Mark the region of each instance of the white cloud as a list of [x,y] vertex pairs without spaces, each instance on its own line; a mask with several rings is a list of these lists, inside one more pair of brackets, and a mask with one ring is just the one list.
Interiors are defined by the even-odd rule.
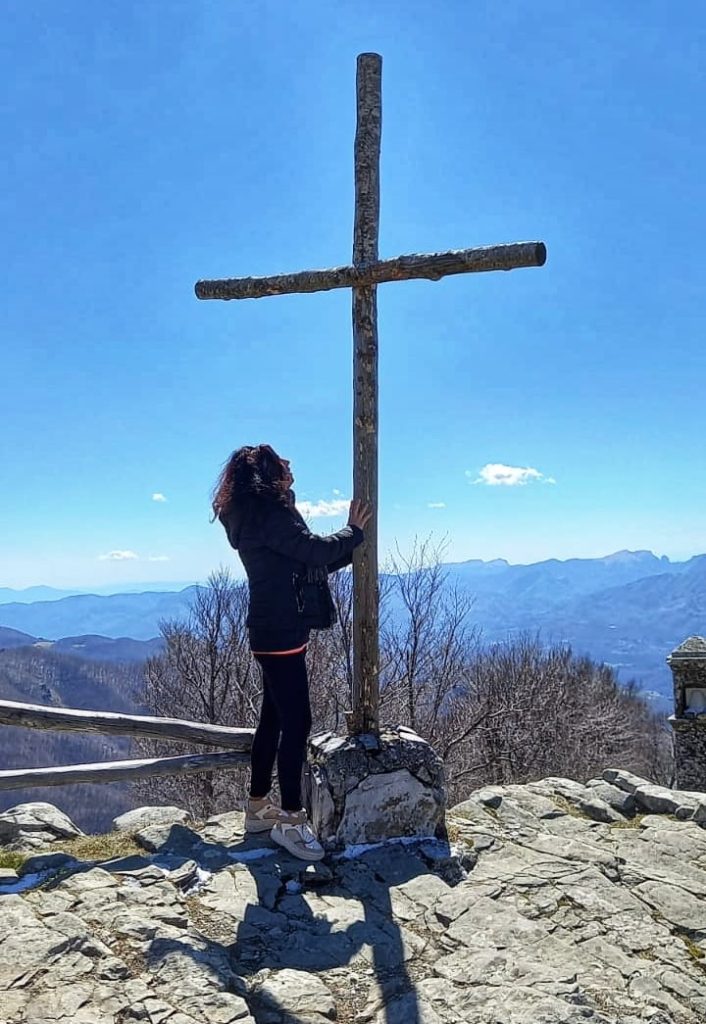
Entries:
[[166,503],[168,499],[165,496],[165,495],[159,492],[152,493],[152,501],[160,503]]
[[170,560],[169,556],[163,555],[151,555],[147,557],[149,562],[166,562]]
[[138,554],[130,550],[115,550],[108,553],[99,555],[99,560],[112,560],[116,561],[131,560],[139,560]]
[[334,488],[332,492],[334,495],[339,496],[340,496],[342,492],[339,490],[335,488]]
[[446,508],[446,502],[429,502],[427,507],[431,509],[442,509]]
[[510,466],[503,464],[486,464],[480,471],[476,479],[472,479],[474,475],[471,471],[466,471],[466,475],[475,484],[484,484],[490,486],[523,486],[532,481],[540,481],[544,483],[555,484],[556,480],[552,477],[545,477],[543,473],[532,467],[524,467]]
[[317,502],[303,501],[298,503],[298,509],[305,517],[316,518],[337,516],[347,512],[349,505],[349,501],[345,499],[335,499],[333,500],[321,500]]

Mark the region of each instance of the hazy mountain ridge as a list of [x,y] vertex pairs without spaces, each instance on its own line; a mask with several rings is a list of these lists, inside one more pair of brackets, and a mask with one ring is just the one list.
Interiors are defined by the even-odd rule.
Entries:
[[[501,559],[485,562],[477,560],[447,564],[448,581],[473,598],[471,619],[486,641],[501,641],[519,632],[540,633],[544,639],[569,642],[577,653],[587,653],[620,669],[622,679],[638,678],[646,690],[658,692],[668,703],[671,698],[671,676],[664,662],[669,651],[691,633],[706,632],[706,554],[679,563],[645,550],[620,551],[598,559],[548,560],[527,565],[512,565]],[[160,620],[185,617],[197,588],[193,585],[178,592],[146,592],[105,596],[80,595],[49,602],[0,605],[0,623],[10,629],[57,640],[56,647],[81,654],[80,642],[92,656],[113,660],[109,641],[129,645],[131,639],[156,642]],[[94,634],[90,643],[85,635]]]
[[648,551],[621,551],[598,559],[571,559],[563,561],[555,559],[524,565],[510,565],[498,566],[497,562],[485,563],[452,563],[447,567],[459,581],[468,581],[476,592],[500,591],[513,600],[532,600],[540,598],[551,603],[559,603],[569,597],[627,584],[652,575],[682,572],[691,562],[671,562],[666,556],[658,557]]
[[568,642],[577,653],[586,653],[617,668],[623,682],[635,677],[645,690],[659,693],[664,709],[671,707],[672,677],[665,663],[668,653],[688,635],[706,631],[706,555],[699,555],[681,563],[644,551],[619,551],[599,559],[549,560],[529,565],[511,565],[503,560],[486,563],[476,561],[448,564],[449,581],[473,597],[471,619],[487,642],[500,642],[517,633],[540,634],[545,641]]
[[53,650],[83,658],[88,658],[95,661],[107,661],[113,663],[142,663],[147,658],[160,654],[165,646],[161,637],[145,640],[137,640],[130,637],[107,637],[99,635],[84,635],[73,637],[65,637],[50,643]]
[[110,595],[75,595],[54,601],[41,601],[27,604],[11,603],[0,606],[0,623],[4,626],[53,640],[69,637],[90,635],[116,638],[127,637],[137,640],[150,640],[159,635],[159,620],[181,617],[188,612],[196,587],[190,586],[179,592],[145,592]]
[[107,637],[99,635],[86,635],[71,637],[64,637],[55,641],[33,636],[10,628],[0,626],[0,651],[25,647],[36,647],[95,661],[105,661],[113,663],[142,663],[146,658],[159,654],[164,647],[161,637],[145,640],[136,640],[130,637]]
[[11,604],[27,604],[42,601],[55,601],[74,596],[108,596],[123,593],[164,592],[172,592],[179,591],[196,584],[196,581],[186,582],[163,582],[129,583],[106,585],[94,588],[57,588],[40,585],[23,588],[0,587],[0,605]]
[[7,649],[19,647],[30,646],[40,642],[39,638],[35,637],[23,632],[10,628],[0,626],[0,651]]
[[58,600],[78,593],[78,591],[69,589],[58,589],[42,585],[21,589],[17,589],[5,587],[0,587],[0,604],[13,603],[33,603],[39,601]]

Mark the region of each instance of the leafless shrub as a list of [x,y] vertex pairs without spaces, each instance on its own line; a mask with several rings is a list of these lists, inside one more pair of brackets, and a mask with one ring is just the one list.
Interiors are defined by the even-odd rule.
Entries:
[[[207,587],[198,589],[188,620],[161,622],[161,631],[165,644],[164,654],[148,660],[137,698],[151,713],[216,724],[253,727],[257,721],[261,699],[261,683],[259,670],[250,653],[246,625],[248,597],[246,584],[234,581],[226,569],[210,575]],[[230,809],[245,793],[246,773],[242,771],[221,773],[211,772],[185,777],[162,777],[134,783],[139,796],[158,803],[176,802],[198,819]],[[134,740],[139,756],[166,756],[194,750],[183,743],[168,741]],[[202,753],[221,748],[200,747]]]
[[450,739],[442,738],[437,747],[445,759],[451,799],[463,799],[471,789],[489,783],[524,782],[552,775],[585,781],[612,764],[662,782],[669,771],[669,747],[663,724],[633,686],[620,686],[612,669],[575,655],[567,646],[544,647],[538,638],[524,636],[483,649],[479,647],[469,667],[466,686],[458,691],[449,711]]
[[352,572],[343,570],[329,576],[332,595],[337,608],[338,620],[331,630],[312,632],[307,658],[313,725],[313,732],[331,731],[344,733],[346,726],[345,712],[351,709],[353,662],[353,599]]
[[447,583],[448,574],[442,563],[444,545],[435,546],[429,538],[420,542],[416,541],[409,556],[404,556],[398,551],[391,559],[387,575],[389,586],[386,596],[388,607],[381,631],[381,717],[388,722],[409,725],[435,745],[450,729],[449,715],[456,693],[464,685],[470,656],[475,647],[476,633],[470,623],[471,599]]

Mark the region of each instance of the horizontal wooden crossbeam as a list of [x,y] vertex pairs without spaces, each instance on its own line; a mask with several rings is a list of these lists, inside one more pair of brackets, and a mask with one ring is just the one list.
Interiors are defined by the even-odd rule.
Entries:
[[244,299],[296,293],[307,293],[342,288],[371,286],[393,281],[418,279],[437,280],[451,275],[543,266],[546,260],[546,248],[543,242],[532,241],[497,245],[429,254],[411,254],[357,266],[352,265],[264,277],[253,277],[198,281],[194,287],[198,299]]
[[0,771],[0,791],[33,787],[43,787],[82,783],[99,783],[122,782],[162,775],[183,775],[206,771],[225,771],[234,770],[249,763],[249,754],[238,751],[226,752],[97,763],[76,764],[64,766]]
[[24,726],[35,729],[75,731],[107,734],[140,736],[165,740],[169,739],[208,745],[225,747],[244,752],[250,751],[254,734],[254,729],[228,727],[185,720],[78,709],[58,708],[2,700],[0,704],[0,725]]

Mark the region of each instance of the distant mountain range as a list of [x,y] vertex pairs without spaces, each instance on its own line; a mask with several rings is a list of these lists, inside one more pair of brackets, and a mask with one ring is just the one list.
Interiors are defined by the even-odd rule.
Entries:
[[[637,678],[644,690],[658,694],[664,707],[671,701],[671,678],[664,661],[669,652],[689,634],[706,632],[706,555],[699,555],[685,562],[674,562],[647,551],[620,551],[602,558],[561,560],[553,559],[528,565],[512,565],[501,559],[486,562],[477,560],[447,564],[448,581],[473,598],[471,619],[487,642],[499,642],[519,633],[540,634],[543,639],[570,643],[577,653],[586,653],[618,668],[622,679]],[[0,604],[0,647],[21,644],[8,630],[55,641],[57,649],[105,660],[136,660],[158,649],[154,643],[144,648],[134,641],[154,641],[159,632],[159,620],[185,617],[197,588],[191,585],[177,592],[147,591],[106,596],[81,594],[58,598]]]
[[148,592],[110,595],[74,595],[57,600],[28,603],[10,603],[0,606],[0,624],[35,636],[49,639],[82,636],[89,634],[115,638],[128,637],[139,640],[151,639],[159,635],[159,622],[163,619],[179,618],[187,614],[197,587],[188,587],[178,592]]
[[0,652],[15,649],[30,647],[38,648],[94,661],[107,661],[113,663],[138,663],[161,652],[163,645],[161,638],[155,638],[148,640],[138,640],[128,637],[113,638],[99,635],[87,635],[48,640],[5,627],[0,627]]
[[5,587],[0,587],[0,605],[11,603],[20,603],[24,604],[42,601],[55,601],[68,597],[86,594],[97,595],[111,595],[123,593],[145,592],[149,591],[168,592],[180,591],[189,586],[197,585],[195,581],[189,582],[166,582],[119,584],[94,588],[59,589],[47,586],[37,586],[21,589],[16,589]]
[[13,602],[18,603],[29,603],[37,601],[50,600],[56,600],[73,595],[77,591],[67,590],[60,590],[46,586],[35,586],[24,589],[16,589],[0,587],[0,604],[4,604]]
[[685,562],[674,562],[647,551],[623,551],[598,559],[551,560],[526,566],[513,566],[503,562],[465,562],[449,566],[451,580],[475,597],[472,615],[487,641],[500,641],[519,633],[539,633],[544,640],[569,643],[577,653],[586,653],[615,667],[624,681],[635,678],[643,690],[659,695],[659,706],[670,707],[672,698],[672,679],[664,661],[671,650],[689,635],[706,633],[706,555],[699,555]]

